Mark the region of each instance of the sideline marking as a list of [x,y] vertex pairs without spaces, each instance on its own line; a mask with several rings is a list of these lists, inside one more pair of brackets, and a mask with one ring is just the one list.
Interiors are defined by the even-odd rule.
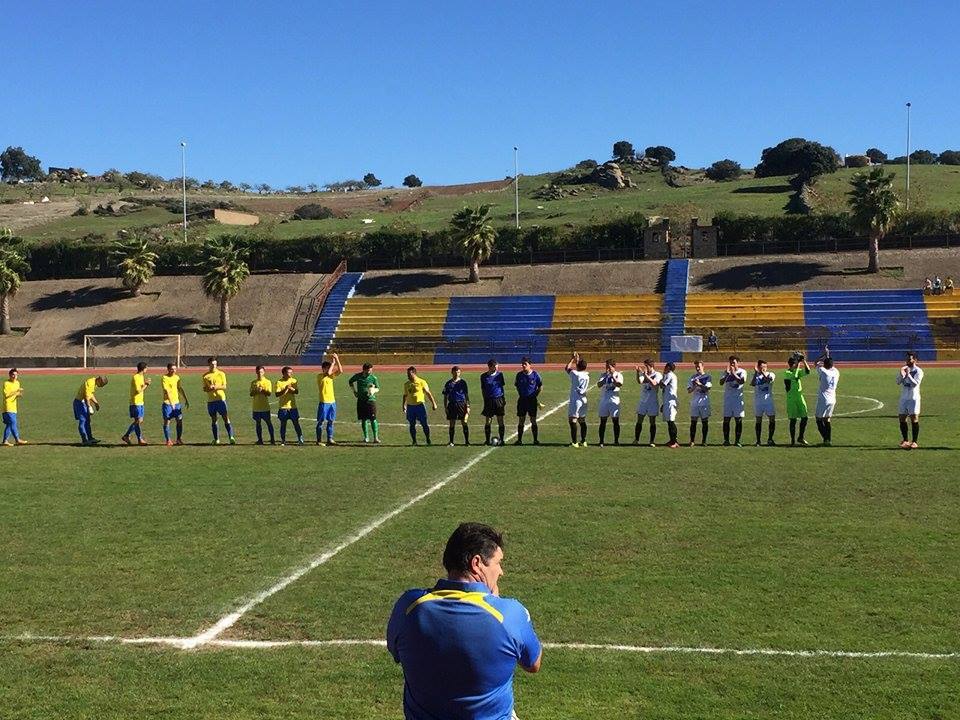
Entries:
[[[768,648],[730,648],[687,646],[654,646],[569,642],[543,642],[543,648],[551,650],[589,651],[643,654],[690,654],[811,658],[825,657],[833,658],[871,659],[899,658],[933,660],[960,660],[960,652],[871,651],[827,650],[823,649],[799,650]],[[192,650],[191,642],[196,638],[161,637],[127,638],[112,636],[45,636],[25,634],[18,636],[5,636],[0,639],[3,643],[44,642],[63,644],[89,643],[133,645],[137,646],[160,645]],[[212,639],[203,644],[217,648],[265,650],[294,647],[316,648],[361,646],[386,647],[386,640],[374,639],[287,640],[248,640]]]
[[865,409],[853,411],[848,411],[840,413],[834,413],[834,416],[845,416],[861,414],[881,410],[885,407],[884,403],[877,399],[865,396],[851,395],[840,395],[839,397],[860,399],[875,403],[873,407]]
[[[458,478],[501,446],[493,446],[487,448],[454,471],[424,491],[399,505],[392,510],[377,517],[354,533],[348,536],[333,548],[313,557],[305,563],[297,567],[272,586],[244,600],[238,608],[220,618],[216,623],[191,638],[179,638],[174,640],[179,642],[184,649],[193,649],[209,643],[235,624],[241,617],[252,609],[314,569],[324,564],[341,552],[376,530],[390,520],[439,490]],[[564,400],[539,417],[546,418],[568,405],[568,401]],[[505,438],[511,440],[518,435],[515,431]]]

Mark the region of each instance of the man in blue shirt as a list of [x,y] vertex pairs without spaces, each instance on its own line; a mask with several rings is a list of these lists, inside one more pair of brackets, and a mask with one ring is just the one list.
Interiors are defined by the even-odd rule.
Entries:
[[468,425],[469,411],[469,399],[467,383],[462,377],[461,367],[454,365],[451,369],[451,379],[445,383],[442,392],[446,416],[449,423],[449,446],[454,446],[455,428],[457,420],[461,422],[465,445],[469,446],[469,429]]
[[497,417],[499,440],[499,444],[503,445],[505,432],[504,418],[505,412],[504,378],[496,360],[491,358],[487,364],[488,370],[480,375],[481,391],[484,403],[482,414],[485,419],[485,441],[487,445],[491,445],[491,422],[493,417]]
[[518,391],[517,411],[518,419],[517,439],[514,445],[522,445],[526,417],[529,415],[534,444],[539,446],[537,417],[539,406],[539,397],[542,387],[542,380],[538,373],[533,369],[529,358],[525,357],[521,359],[521,370],[516,374],[515,385]]
[[395,605],[387,627],[387,648],[404,673],[404,713],[406,720],[508,720],[514,715],[513,676],[517,664],[529,673],[539,672],[543,650],[527,611],[519,601],[500,597],[498,582],[502,574],[503,536],[489,526],[477,523],[462,523],[447,541],[443,557],[447,578],[439,580],[433,589],[411,589],[402,595]]

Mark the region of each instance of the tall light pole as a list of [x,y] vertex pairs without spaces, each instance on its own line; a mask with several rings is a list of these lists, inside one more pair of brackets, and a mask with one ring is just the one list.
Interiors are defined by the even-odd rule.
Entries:
[[186,242],[187,238],[187,210],[186,189],[185,156],[186,142],[181,140],[180,145],[181,149],[182,171],[182,191],[183,235],[183,241]]
[[519,186],[518,163],[518,147],[514,145],[515,174],[514,178],[515,190],[515,209],[516,229],[520,230],[519,209]]
[[910,195],[909,197],[910,187],[910,157],[911,137],[910,118],[911,102],[906,102],[907,118],[907,130],[906,153],[906,190],[905,209],[909,212]]

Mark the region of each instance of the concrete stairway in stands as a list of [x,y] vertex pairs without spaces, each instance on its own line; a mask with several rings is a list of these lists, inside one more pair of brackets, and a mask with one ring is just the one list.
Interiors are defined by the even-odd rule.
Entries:
[[362,277],[362,273],[347,273],[342,275],[327,297],[301,359],[302,364],[320,364],[335,335],[342,314],[347,301],[352,295],[356,286]]
[[661,327],[660,354],[660,360],[679,362],[682,357],[681,353],[671,351],[670,342],[671,336],[683,334],[685,325],[685,313],[688,288],[688,281],[689,259],[672,259],[667,261],[665,277],[663,307],[664,321]]

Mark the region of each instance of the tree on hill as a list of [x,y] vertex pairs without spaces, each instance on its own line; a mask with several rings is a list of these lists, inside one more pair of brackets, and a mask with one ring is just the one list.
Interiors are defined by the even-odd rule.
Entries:
[[380,180],[376,177],[374,173],[370,172],[363,176],[363,183],[369,187],[377,187],[382,184]]
[[932,165],[937,163],[937,155],[928,150],[919,149],[909,154],[911,163],[921,165]]
[[667,168],[676,158],[675,152],[670,148],[666,146],[652,146],[646,148],[644,152],[645,157],[656,160],[662,169]]
[[869,158],[872,163],[877,164],[882,164],[887,162],[888,158],[887,154],[876,148],[870,148],[863,153]]
[[132,298],[140,295],[142,289],[153,276],[158,255],[150,249],[146,240],[142,237],[137,236],[127,237],[125,231],[114,245],[114,256],[118,261],[117,267],[118,275],[124,288],[130,290]]
[[228,238],[216,238],[207,240],[204,244],[202,265],[203,275],[201,282],[204,294],[209,297],[220,301],[220,332],[228,332],[231,326],[230,322],[229,301],[237,295],[250,272],[244,254],[235,242]]
[[241,182],[238,186],[241,191],[245,193],[249,192],[252,188],[252,184],[245,182]]
[[0,156],[0,176],[4,180],[41,180],[45,178],[39,158],[27,154],[22,147],[15,147],[9,146]]
[[795,175],[807,185],[820,175],[834,172],[840,165],[840,157],[833,148],[802,138],[792,138],[782,142],[777,145],[763,150],[761,160],[754,170],[757,178],[787,175]]
[[945,150],[938,156],[938,162],[942,165],[960,165],[960,151],[954,150]]
[[470,263],[469,282],[476,282],[480,281],[479,270],[480,263],[488,259],[492,255],[496,233],[490,222],[489,211],[492,205],[484,204],[475,208],[465,207],[455,213],[451,221],[457,241],[462,244],[466,256]]
[[269,184],[265,183],[261,183],[256,186],[258,194],[267,194],[271,192],[272,188]]
[[20,250],[10,242],[9,233],[5,233],[5,239],[0,246],[0,335],[7,335],[11,334],[9,311],[10,300],[20,288],[24,277],[30,268]]
[[593,159],[584,159],[577,163],[575,167],[576,169],[585,170],[592,170],[598,166],[598,162]]
[[219,183],[219,189],[226,192],[233,192],[236,188],[232,182],[228,180],[224,180]]
[[625,162],[632,160],[635,156],[634,148],[631,142],[625,140],[621,140],[613,143],[613,158],[618,161]]
[[851,181],[851,189],[847,194],[853,222],[860,230],[868,235],[868,272],[879,273],[879,243],[889,230],[897,216],[899,203],[892,186],[895,173],[885,174],[882,167],[877,167],[867,172],[857,173]]
[[410,174],[404,178],[402,184],[406,187],[413,188],[422,186],[422,182],[419,177],[414,174]]
[[729,159],[724,159],[715,162],[704,172],[709,179],[716,181],[723,181],[736,179],[741,175],[743,171],[739,163]]

